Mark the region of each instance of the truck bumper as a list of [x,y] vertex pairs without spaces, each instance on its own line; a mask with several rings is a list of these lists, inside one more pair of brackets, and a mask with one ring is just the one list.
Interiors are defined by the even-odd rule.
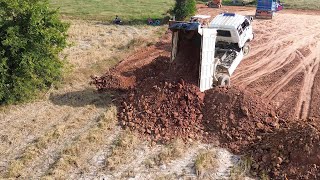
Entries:
[[272,19],[274,11],[273,13],[273,11],[263,10],[256,10],[256,15],[255,13],[256,18],[268,18]]

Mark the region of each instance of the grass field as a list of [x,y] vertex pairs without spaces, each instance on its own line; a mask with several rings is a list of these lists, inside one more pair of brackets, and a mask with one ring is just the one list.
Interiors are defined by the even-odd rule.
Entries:
[[282,0],[281,3],[282,1],[285,5],[285,8],[302,9],[320,9],[320,1],[318,0]]
[[[167,14],[168,10],[172,9],[174,5],[175,0],[50,0],[50,3],[53,8],[59,8],[62,14],[74,18],[95,20],[112,21],[115,15],[119,15],[125,22],[145,22],[148,17],[155,19],[161,19]],[[304,9],[320,9],[320,0],[281,0],[285,4],[285,8]],[[223,0],[223,5],[232,5],[232,0]],[[198,3],[204,3],[209,0],[197,0]]]
[[114,15],[118,15],[125,21],[145,21],[149,17],[156,19],[157,18],[162,18],[167,12],[170,9],[174,6],[174,0],[50,0],[50,4],[55,8],[59,8],[62,14],[74,17],[83,19],[106,20],[106,21],[111,20],[116,16]]

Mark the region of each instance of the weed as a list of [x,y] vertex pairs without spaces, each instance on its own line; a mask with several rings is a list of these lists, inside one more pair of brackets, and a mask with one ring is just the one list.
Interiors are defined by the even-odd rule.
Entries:
[[178,179],[176,174],[167,174],[165,175],[159,175],[154,179],[157,180],[174,180]]
[[217,161],[216,152],[212,150],[207,150],[203,152],[200,152],[196,158],[194,168],[195,166],[195,169],[197,176],[202,177],[204,177],[208,172],[212,171],[217,168]]
[[115,141],[113,147],[112,147],[110,156],[106,158],[106,165],[110,170],[114,170],[116,166],[125,162],[133,156],[132,151],[137,147],[140,142],[140,141],[136,134],[128,130],[126,131],[124,131]]
[[145,43],[147,40],[143,38],[135,38],[131,40],[126,44],[124,45],[119,45],[117,48],[117,49],[122,51],[124,50],[128,50],[135,47],[138,47]]
[[115,106],[110,106],[107,111],[98,116],[96,120],[97,124],[85,133],[74,139],[75,142],[63,149],[61,153],[59,158],[57,158],[56,162],[52,164],[46,174],[45,178],[51,178],[49,177],[66,179],[69,170],[73,167],[77,168],[81,167],[83,169],[84,164],[87,164],[87,159],[84,157],[88,151],[94,150],[101,144],[103,144],[103,138],[104,140],[106,130],[107,130],[116,125],[117,121],[116,117],[117,111]]
[[249,173],[250,172],[253,161],[251,157],[250,157],[244,156],[246,157],[242,157],[238,164],[232,168],[232,170],[230,172],[230,179],[234,180],[243,179],[244,179],[245,175]]
[[127,170],[121,174],[121,179],[125,179],[134,178],[135,177],[135,173],[134,170],[128,169],[130,170]]
[[151,166],[155,165],[159,166],[163,164],[167,163],[182,156],[185,148],[186,146],[184,142],[180,139],[175,139],[177,140],[174,140],[161,150],[159,154],[154,157],[150,160],[148,160],[145,162],[147,166]]

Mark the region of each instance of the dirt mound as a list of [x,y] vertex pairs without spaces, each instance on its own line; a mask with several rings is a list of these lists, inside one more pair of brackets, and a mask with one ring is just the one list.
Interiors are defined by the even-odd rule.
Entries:
[[102,89],[112,87],[122,88],[124,84],[130,84],[122,79],[135,79],[133,86],[125,91],[119,100],[118,113],[119,121],[122,126],[139,132],[150,140],[157,142],[166,142],[177,137],[187,140],[192,139],[198,139],[208,142],[214,142],[219,141],[220,145],[229,149],[237,154],[246,154],[253,158],[252,172],[266,173],[272,178],[305,178],[314,179],[318,177],[320,156],[318,153],[320,148],[319,143],[320,139],[318,130],[310,125],[291,125],[279,117],[272,104],[263,101],[263,99],[245,90],[235,87],[218,87],[201,93],[195,83],[196,77],[186,78],[193,63],[171,63],[168,57],[159,56],[151,63],[134,71],[122,72],[115,81],[113,78],[108,79],[96,78],[96,83],[101,81]]
[[103,76],[99,77],[95,76],[92,76],[91,79],[92,79],[91,84],[94,84],[99,91],[108,90],[125,90],[133,87],[135,82],[135,78],[133,77],[129,77],[121,76],[115,73],[108,73]]
[[154,83],[155,79],[151,78],[146,80],[129,93],[123,100],[122,106],[120,108],[119,118],[122,126],[127,127],[133,130],[138,130],[141,134],[150,135],[150,138],[155,141],[160,141],[164,142],[179,137],[186,140],[187,138],[197,139],[201,138],[203,132],[201,108],[204,94],[199,92],[198,87],[185,83],[182,79],[179,83],[173,82],[162,82]]
[[146,65],[141,68],[139,68],[123,72],[116,66],[102,76],[98,77],[96,76],[92,76],[91,79],[91,84],[96,86],[97,90],[101,91],[108,90],[127,90],[132,88],[143,81],[147,78],[153,77],[155,78],[159,78],[159,76],[163,77],[165,72],[169,70],[170,62],[169,64],[170,59],[169,57],[161,56],[156,57],[151,63]]
[[[306,29],[304,23],[296,29],[297,25],[287,21],[291,16],[287,15],[273,24],[257,21],[257,38],[252,42],[253,50],[250,56],[242,62],[233,76],[233,87],[225,88],[216,88],[200,94],[197,86],[199,70],[199,61],[195,61],[201,54],[196,41],[190,41],[186,38],[181,37],[181,41],[178,45],[185,53],[178,53],[174,62],[170,62],[169,54],[170,40],[156,48],[147,48],[136,54],[116,67],[103,77],[94,79],[95,84],[99,90],[106,90],[110,88],[125,89],[118,108],[120,124],[124,127],[139,131],[143,135],[155,141],[166,141],[174,137],[201,139],[210,142],[219,140],[220,144],[237,154],[246,154],[254,159],[252,170],[260,173],[264,172],[274,179],[308,179],[318,179],[320,170],[318,160],[320,156],[317,152],[319,151],[319,136],[318,130],[308,123],[302,122],[292,123],[294,118],[318,117],[318,97],[317,78],[319,73],[318,61],[314,61],[317,55],[318,37],[314,38],[317,29],[310,29],[309,33],[301,35],[302,41],[291,41],[291,38],[300,36],[298,29]],[[277,35],[281,37],[270,46],[268,39],[274,39],[275,30]],[[301,47],[308,47],[311,53],[305,53]],[[290,37],[285,33],[291,25]],[[285,24],[284,28],[279,28],[279,24]],[[246,87],[255,94],[245,91]],[[305,20],[310,17],[300,16]],[[275,104],[268,104],[269,100]],[[306,68],[307,63],[311,68]]]
[[265,171],[272,179],[320,179],[320,136],[319,125],[314,122],[298,121],[300,122],[290,124],[289,127],[281,129],[275,133],[264,136],[262,140],[257,143],[252,145],[248,148],[248,152],[253,158],[254,162],[253,167],[253,171],[261,173]]
[[260,98],[244,90],[234,87],[218,87],[207,91],[204,102],[203,115],[204,117],[203,122],[206,129],[204,129],[212,135],[210,136],[215,136],[219,137],[220,144],[224,147],[227,147],[236,153],[239,153],[242,148],[260,139],[264,133],[271,133],[280,127],[280,123],[275,111],[271,105],[263,102]]

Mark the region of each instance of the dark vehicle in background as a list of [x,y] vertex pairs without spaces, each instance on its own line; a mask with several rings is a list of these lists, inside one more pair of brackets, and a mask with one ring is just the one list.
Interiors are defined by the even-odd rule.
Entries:
[[274,15],[274,13],[283,9],[283,5],[280,2],[280,0],[257,0],[257,4],[256,15],[255,13],[256,18],[267,18],[272,19]]

